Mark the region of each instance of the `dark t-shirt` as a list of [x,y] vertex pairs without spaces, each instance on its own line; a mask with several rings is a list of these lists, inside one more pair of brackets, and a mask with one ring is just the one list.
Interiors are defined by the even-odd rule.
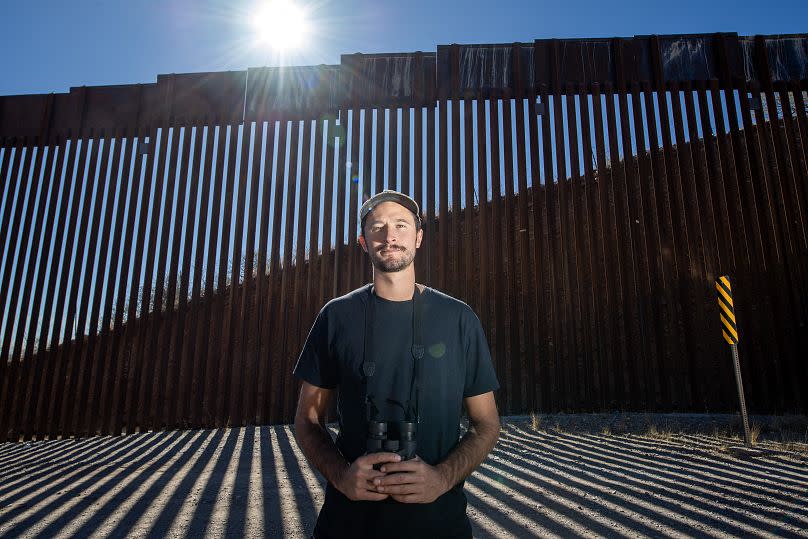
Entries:
[[[370,284],[326,304],[315,321],[294,371],[294,375],[318,387],[337,389],[337,411],[340,430],[336,444],[349,463],[365,453],[367,433],[364,381],[362,370],[364,352],[365,310],[369,301],[374,301],[373,344],[375,370],[369,381],[381,420],[396,421],[404,418],[403,408],[391,402],[407,403],[410,392],[413,369],[413,301],[389,301],[372,294]],[[462,399],[496,390],[498,385],[485,336],[478,318],[465,303],[427,287],[420,296],[424,353],[419,370],[417,454],[426,462],[433,465],[444,459],[459,441]],[[466,512],[466,502],[461,483],[431,504],[403,504],[395,502],[352,502],[329,484],[316,529],[317,537],[405,536],[416,537],[471,536]]]

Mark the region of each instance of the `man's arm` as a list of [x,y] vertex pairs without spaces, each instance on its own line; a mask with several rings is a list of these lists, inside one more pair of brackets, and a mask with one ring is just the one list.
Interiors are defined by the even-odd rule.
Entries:
[[385,499],[388,495],[377,492],[373,483],[374,479],[385,474],[373,469],[373,465],[379,463],[389,463],[397,461],[401,457],[390,453],[377,453],[360,457],[349,465],[334,443],[325,426],[324,419],[333,391],[328,389],[318,387],[304,381],[301,388],[295,419],[295,436],[305,456],[323,475],[328,481],[349,498],[353,500],[369,500],[376,501]]
[[467,477],[486,457],[498,440],[500,428],[500,422],[492,391],[480,395],[463,399],[469,415],[470,428],[458,444],[443,461],[435,466],[431,466],[418,458],[402,462],[383,465],[381,471],[389,475],[376,478],[377,491],[389,494],[398,501],[408,503],[430,503]]

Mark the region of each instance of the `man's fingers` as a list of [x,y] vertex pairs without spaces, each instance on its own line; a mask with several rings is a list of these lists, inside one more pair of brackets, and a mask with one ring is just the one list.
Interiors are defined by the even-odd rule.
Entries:
[[381,467],[381,471],[386,473],[403,472],[414,472],[422,469],[424,463],[419,459],[412,459],[404,461],[387,463]]
[[405,484],[398,484],[383,486],[377,486],[376,490],[385,494],[392,495],[400,495],[421,493],[422,489],[420,485],[409,483]]
[[420,478],[414,473],[404,472],[406,473],[400,473],[382,474],[382,477],[376,478],[374,481],[375,484],[381,486],[408,484],[419,482]]
[[373,453],[356,458],[356,462],[364,468],[371,467],[376,464],[397,463],[402,458],[398,454],[387,452],[382,452],[378,453]]

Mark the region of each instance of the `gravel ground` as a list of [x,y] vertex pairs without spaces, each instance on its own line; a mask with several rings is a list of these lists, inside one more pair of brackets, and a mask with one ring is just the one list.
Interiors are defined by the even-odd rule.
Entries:
[[[497,448],[465,484],[475,537],[808,537],[808,417],[753,417],[755,448],[746,451],[738,437],[738,421],[733,416],[594,414],[503,418],[503,431]],[[308,537],[323,499],[323,480],[307,465],[288,426],[153,433],[0,445],[0,537]]]

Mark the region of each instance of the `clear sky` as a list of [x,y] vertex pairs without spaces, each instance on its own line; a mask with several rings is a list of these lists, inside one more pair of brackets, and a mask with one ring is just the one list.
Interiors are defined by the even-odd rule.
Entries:
[[154,82],[159,73],[235,70],[268,65],[338,64],[341,53],[435,51],[438,44],[465,43],[504,43],[545,38],[598,37],[731,31],[744,35],[808,32],[808,0],[779,0],[775,2],[740,0],[681,0],[677,2],[569,0],[557,1],[527,0],[501,1],[415,0],[406,1],[364,0],[301,0],[313,24],[305,47],[281,57],[269,47],[255,45],[256,30],[249,20],[254,18],[259,0],[135,0],[126,2],[87,0],[0,0],[0,94],[66,92],[72,86]]

